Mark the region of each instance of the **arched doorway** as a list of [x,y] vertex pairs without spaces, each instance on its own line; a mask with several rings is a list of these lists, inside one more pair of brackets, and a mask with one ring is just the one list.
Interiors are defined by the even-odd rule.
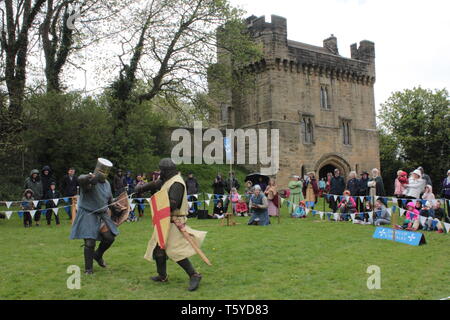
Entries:
[[319,171],[319,179],[327,178],[327,175],[330,171],[333,175],[335,168],[336,170],[336,166],[330,164],[323,166]]
[[319,173],[319,178],[326,178],[328,171],[333,173],[336,168],[340,170],[340,175],[344,177],[348,177],[347,176],[351,170],[349,163],[345,159],[340,156],[336,154],[325,154],[316,164],[315,171]]

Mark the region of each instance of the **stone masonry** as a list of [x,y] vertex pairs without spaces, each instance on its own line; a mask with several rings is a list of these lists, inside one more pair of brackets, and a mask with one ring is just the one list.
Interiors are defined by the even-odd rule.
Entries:
[[[352,169],[359,173],[380,167],[379,144],[376,123],[374,96],[375,70],[375,52],[374,43],[365,40],[351,46],[351,59],[339,55],[337,40],[333,35],[323,41],[323,48],[287,39],[287,22],[285,18],[271,15],[271,23],[266,22],[264,16],[247,18],[248,27],[255,40],[263,44],[263,59],[248,67],[254,75],[256,84],[251,93],[242,94],[238,92],[229,93],[230,100],[219,103],[220,112],[215,121],[218,128],[263,128],[280,130],[280,170],[277,175],[278,185],[286,186],[292,174],[302,175],[313,170],[321,178],[334,168],[339,168],[345,177]],[[250,167],[256,171],[259,167]]]

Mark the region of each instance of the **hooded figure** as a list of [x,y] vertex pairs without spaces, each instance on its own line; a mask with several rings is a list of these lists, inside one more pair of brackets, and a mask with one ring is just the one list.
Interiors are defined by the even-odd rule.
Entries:
[[160,160],[159,167],[161,171],[160,175],[160,179],[135,188],[135,192],[140,193],[150,191],[152,194],[163,190],[167,191],[170,209],[170,224],[167,239],[165,245],[165,250],[161,248],[158,242],[157,232],[154,232],[149,242],[144,258],[150,261],[155,260],[158,275],[150,278],[156,282],[168,282],[168,277],[166,267],[166,260],[170,258],[183,268],[190,278],[189,291],[193,291],[197,289],[202,278],[200,274],[196,272],[188,258],[197,253],[183,236],[182,232],[187,231],[193,238],[199,247],[206,236],[206,232],[198,231],[192,229],[186,225],[188,212],[187,191],[185,182],[179,173],[174,162],[169,158]]
[[39,172],[37,169],[33,169],[30,173],[30,175],[25,181],[24,185],[24,189],[30,189],[32,190],[34,195],[33,195],[35,200],[41,200],[43,196],[43,188],[42,183],[39,176]]
[[405,195],[407,198],[414,199],[420,199],[420,194],[424,191],[426,183],[424,179],[422,179],[422,176],[421,171],[416,169],[412,173],[407,185],[405,185],[406,187]]
[[41,180],[43,192],[43,196],[44,195],[50,190],[50,186],[52,182],[55,182],[55,180],[52,176],[52,172],[50,167],[48,166],[44,166],[41,171]]

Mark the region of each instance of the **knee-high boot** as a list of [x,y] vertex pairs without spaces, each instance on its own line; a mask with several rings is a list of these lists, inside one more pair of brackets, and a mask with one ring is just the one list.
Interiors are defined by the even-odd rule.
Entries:
[[95,246],[95,240],[93,239],[85,239],[84,250],[85,269],[85,273],[88,274],[92,274],[93,272],[93,262]]
[[103,255],[106,250],[110,248],[113,243],[115,239],[114,235],[109,231],[106,232],[101,234],[102,238],[102,239],[98,248],[95,252],[94,254],[94,258],[101,267],[106,268],[107,265],[103,259]]
[[158,275],[157,276],[151,277],[152,280],[158,282],[165,282],[168,280],[166,268],[167,256],[164,250],[158,246],[154,249],[153,253],[153,257],[156,263],[157,271]]

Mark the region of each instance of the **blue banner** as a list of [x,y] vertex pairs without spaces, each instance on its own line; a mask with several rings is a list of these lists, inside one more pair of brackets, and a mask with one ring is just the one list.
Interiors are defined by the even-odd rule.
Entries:
[[414,232],[402,230],[395,230],[395,240],[394,237],[394,229],[382,227],[377,227],[373,235],[373,238],[380,239],[390,240],[415,246],[427,243],[426,242],[423,234],[419,232]]

